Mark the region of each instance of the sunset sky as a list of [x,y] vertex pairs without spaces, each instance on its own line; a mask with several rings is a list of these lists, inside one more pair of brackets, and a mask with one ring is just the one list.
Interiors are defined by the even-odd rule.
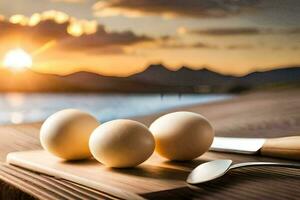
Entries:
[[162,63],[174,71],[184,64],[196,69],[206,67],[221,73],[241,75],[257,70],[265,70],[294,65],[300,65],[300,0],[294,0],[134,0],[0,0],[0,63],[9,50],[16,48],[21,48],[30,53],[33,59],[32,66],[33,70],[50,73],[66,74],[81,70],[85,70],[107,75],[124,76],[144,70],[149,64]]

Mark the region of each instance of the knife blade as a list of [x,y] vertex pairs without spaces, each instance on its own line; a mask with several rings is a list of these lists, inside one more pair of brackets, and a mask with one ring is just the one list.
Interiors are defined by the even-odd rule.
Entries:
[[213,143],[212,144],[210,148],[210,150],[214,151],[227,152],[235,153],[250,154],[255,154],[260,150],[264,143],[265,143],[266,139],[262,138],[245,138],[227,137],[214,137]]
[[276,157],[283,158],[287,159],[300,160],[300,136],[289,136],[291,137],[269,138],[248,138],[226,137],[215,137],[212,144],[210,148],[211,151],[226,152],[232,153],[251,154],[260,154],[264,156]]

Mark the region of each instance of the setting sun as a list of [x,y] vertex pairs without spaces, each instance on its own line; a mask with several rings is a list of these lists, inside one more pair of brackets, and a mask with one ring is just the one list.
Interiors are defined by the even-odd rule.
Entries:
[[15,49],[11,50],[5,55],[3,62],[3,65],[8,68],[13,69],[23,69],[28,68],[32,66],[32,60],[31,56],[27,52],[20,48]]

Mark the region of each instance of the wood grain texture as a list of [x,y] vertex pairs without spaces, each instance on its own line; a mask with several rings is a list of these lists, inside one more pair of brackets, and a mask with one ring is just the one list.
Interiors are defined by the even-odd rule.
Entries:
[[260,151],[262,155],[289,159],[298,160],[300,160],[300,136],[295,136],[291,137],[285,137],[277,138],[267,139]]
[[[291,90],[289,91],[273,91],[269,92],[248,94],[234,99],[221,102],[210,103],[205,105],[187,107],[173,110],[184,110],[198,112],[210,119],[216,131],[216,136],[266,137],[270,138],[292,136],[296,133],[300,133],[300,90]],[[195,188],[191,188],[184,186],[179,188],[142,194],[143,197],[149,199],[300,199],[300,171],[295,169],[254,167],[233,170],[223,177],[213,182],[207,183]],[[119,199],[112,195],[63,180],[39,174],[12,166],[3,163],[0,168],[1,190],[2,199],[30,199],[34,198],[51,199],[100,199]],[[0,126],[0,161],[4,162],[8,152],[19,151],[41,149],[38,139],[38,135],[40,123],[34,124]],[[235,163],[246,161],[288,161],[267,157],[220,153],[212,152],[208,152],[201,157],[202,161],[217,159],[232,159]],[[186,163],[172,163],[166,162],[163,164],[176,169],[188,169],[198,164],[199,160]],[[156,118],[165,112],[152,115],[135,118],[135,119],[148,125]]]
[[[173,189],[186,186],[185,179],[193,167],[182,167],[174,166],[171,164],[165,164],[166,161],[155,154],[148,160],[138,167],[125,169],[115,169],[106,167],[93,159],[69,162],[64,161],[44,151],[38,150],[36,151],[30,151],[11,153],[8,156],[8,163],[16,165],[37,172],[53,176],[59,179],[64,179],[98,190],[105,192],[124,199],[143,199],[136,194],[143,194]],[[202,160],[196,160],[195,163],[202,163]]]

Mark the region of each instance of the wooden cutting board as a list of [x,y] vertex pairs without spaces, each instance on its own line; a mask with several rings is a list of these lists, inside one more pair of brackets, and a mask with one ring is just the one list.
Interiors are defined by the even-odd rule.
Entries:
[[163,159],[156,154],[154,154],[145,162],[136,168],[120,169],[115,169],[106,167],[94,159],[68,162],[51,155],[45,151],[41,150],[34,150],[36,151],[15,152],[7,154],[7,163],[31,170],[36,172],[53,176],[59,179],[63,179],[83,185],[115,196],[118,198],[127,199],[144,199],[139,195],[143,195],[150,193],[180,188],[187,186],[185,180],[193,167],[205,161],[199,159],[185,165],[185,163],[173,163]]

